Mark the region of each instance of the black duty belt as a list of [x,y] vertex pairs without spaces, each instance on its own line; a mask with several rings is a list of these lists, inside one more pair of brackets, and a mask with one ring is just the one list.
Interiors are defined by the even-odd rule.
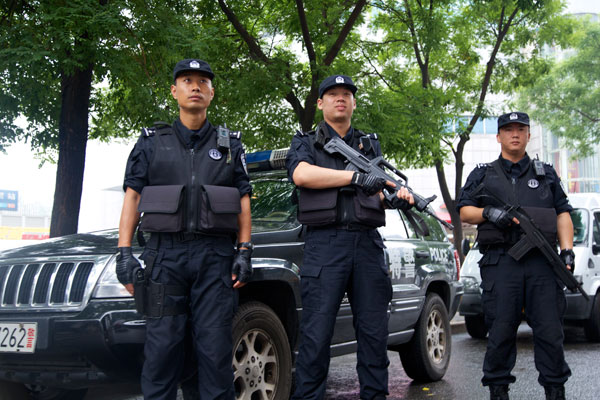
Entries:
[[174,233],[160,233],[160,237],[163,239],[170,239],[174,241],[181,242],[191,241],[196,240],[207,237],[208,235],[200,233],[180,232]]
[[332,229],[352,231],[368,231],[376,229],[376,228],[370,226],[354,223],[348,223],[346,224],[338,224],[322,226],[309,227],[312,229]]

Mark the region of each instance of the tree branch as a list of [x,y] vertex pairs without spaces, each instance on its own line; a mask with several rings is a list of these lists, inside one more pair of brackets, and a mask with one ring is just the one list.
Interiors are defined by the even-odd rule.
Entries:
[[348,35],[353,27],[356,21],[360,15],[363,9],[367,2],[367,0],[358,0],[354,9],[345,24],[342,28],[336,40],[332,46],[326,54],[323,60],[323,65],[330,66],[335,59]]
[[307,21],[305,12],[303,2],[302,0],[296,0],[297,9],[304,42],[307,52],[310,63],[311,70],[313,70],[313,67],[316,66],[316,56],[310,34]]
[[262,61],[266,64],[270,64],[271,60],[266,56],[255,39],[246,29],[241,23],[235,14],[227,5],[224,0],[218,0],[220,6],[222,10],[244,41],[248,46],[250,50],[250,56],[255,59],[258,59]]
[[429,81],[427,68],[425,63],[422,58],[422,49],[419,48],[418,39],[411,10],[407,0],[404,0],[406,11],[408,18],[406,22],[410,31],[412,39],[412,43],[415,54],[416,59],[418,64],[421,71],[422,81],[422,87],[425,88],[428,86],[428,81]]

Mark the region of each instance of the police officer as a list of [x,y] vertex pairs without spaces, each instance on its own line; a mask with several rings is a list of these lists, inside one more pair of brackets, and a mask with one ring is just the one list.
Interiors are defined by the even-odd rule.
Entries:
[[[212,83],[214,75],[208,63],[197,59],[186,59],[177,63],[174,69],[171,93],[179,105],[179,118],[171,125],[158,123],[152,128],[144,129],[127,162],[124,184],[125,196],[120,223],[116,272],[119,280],[132,294],[134,290],[132,283],[141,271],[145,285],[135,286],[136,304],[141,302],[147,317],[144,356],[141,384],[145,399],[175,399],[183,365],[186,324],[192,326],[199,373],[199,393],[201,399],[234,399],[231,325],[234,306],[234,288],[239,288],[249,279],[252,271],[250,262],[251,246],[250,186],[239,134],[211,124],[207,119],[207,109],[214,95]],[[140,215],[143,210],[140,228],[152,233],[142,255],[146,268],[142,272],[139,262],[132,256],[131,243]],[[216,215],[210,212],[216,207],[224,213]],[[233,245],[237,233],[237,252]]]
[[519,240],[521,233],[517,218],[511,219],[504,208],[498,207],[491,196],[478,196],[483,188],[509,204],[520,205],[538,225],[551,244],[556,244],[557,238],[561,249],[561,257],[569,269],[574,268],[573,237],[573,225],[569,213],[572,209],[553,166],[529,158],[526,152],[526,146],[530,138],[528,114],[520,112],[513,112],[499,116],[497,139],[501,146],[501,156],[492,163],[480,165],[471,172],[461,192],[457,206],[463,222],[477,224],[478,233],[477,240],[483,255],[480,264],[483,309],[489,336],[483,368],[483,386],[489,386],[491,400],[508,400],[508,385],[516,380],[511,373],[516,361],[516,335],[523,309],[533,331],[535,364],[539,373],[538,382],[545,388],[546,398],[556,400],[565,398],[564,385],[571,373],[564,358],[562,319],[566,305],[564,286],[554,275],[551,267],[538,249],[533,249],[518,262],[506,252]]
[[[371,159],[382,154],[376,135],[367,135],[351,126],[351,118],[356,105],[355,95],[357,88],[348,76],[336,75],[327,78],[320,84],[317,105],[323,112],[324,119],[313,132],[298,133],[293,137],[286,161],[289,177],[299,189],[298,219],[307,227],[303,263],[301,270],[302,302],[301,338],[296,367],[296,390],[292,399],[323,399],[330,358],[330,346],[337,313],[343,297],[346,292],[352,308],[354,327],[358,344],[357,363],[361,399],[383,399],[388,394],[387,313],[392,291],[383,251],[384,244],[376,228],[385,224],[385,215],[381,191],[385,184],[394,185],[372,175],[346,170],[343,160],[329,156],[322,147],[330,138],[339,136],[348,144]],[[391,206],[408,209],[415,199],[403,187]]]

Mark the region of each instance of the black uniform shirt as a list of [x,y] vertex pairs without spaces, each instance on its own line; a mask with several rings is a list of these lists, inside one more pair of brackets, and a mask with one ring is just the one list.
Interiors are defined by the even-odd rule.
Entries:
[[[308,134],[296,134],[293,138],[286,159],[286,166],[288,173],[289,179],[293,182],[292,176],[295,169],[300,162],[304,161],[311,165],[315,165],[315,151],[314,146],[311,141]],[[358,140],[354,140],[356,136],[353,127],[350,127],[349,131],[343,138],[344,141],[353,148],[358,149]],[[375,152],[375,156],[382,156],[379,141],[375,140],[372,140],[373,151]],[[326,124],[328,128],[331,137],[340,136],[330,125]]]
[[[476,199],[472,197],[472,194],[483,181],[488,168],[493,168],[488,164],[481,164],[470,173],[461,191],[456,207],[459,212],[463,206],[468,206],[483,207]],[[564,191],[560,183],[560,180],[552,166],[544,163],[545,173],[545,178],[553,195],[555,209],[557,214],[565,212],[570,212],[572,208]],[[501,164],[508,175],[515,179],[525,174],[531,161],[527,153],[525,157],[515,164],[507,160],[500,156]]]
[[[154,148],[153,144],[154,136],[148,136],[142,134],[130,154],[126,166],[125,177],[123,187],[124,191],[129,187],[139,193],[148,183],[148,171]],[[245,154],[240,140],[234,139],[230,140],[231,161],[234,165],[234,175],[233,179],[234,185],[240,192],[240,196],[251,193],[252,189],[249,180],[245,167]],[[200,130],[194,131],[187,129],[178,118],[173,124],[173,129],[176,135],[180,137],[187,148],[192,148],[197,149],[203,136],[208,134],[216,136],[215,128],[207,121]]]

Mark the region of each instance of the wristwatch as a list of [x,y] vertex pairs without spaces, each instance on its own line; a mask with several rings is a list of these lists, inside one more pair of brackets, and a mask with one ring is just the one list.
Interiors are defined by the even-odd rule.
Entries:
[[238,250],[241,248],[246,248],[250,250],[253,250],[254,248],[254,246],[252,242],[241,242],[237,244],[237,248]]

